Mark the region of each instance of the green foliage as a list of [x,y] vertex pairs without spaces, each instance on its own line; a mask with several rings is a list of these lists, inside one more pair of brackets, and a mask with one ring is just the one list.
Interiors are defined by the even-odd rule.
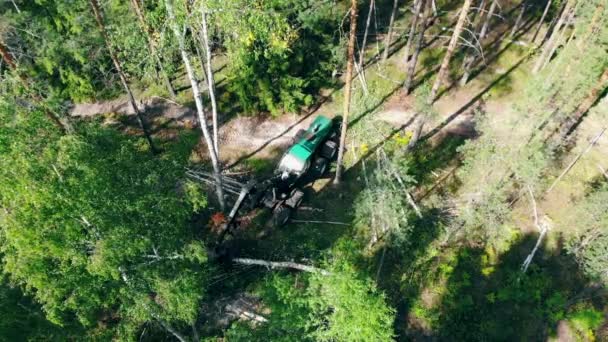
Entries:
[[273,114],[279,114],[284,111],[297,111],[301,106],[313,104],[313,96],[320,87],[327,84],[331,71],[342,57],[336,54],[336,42],[333,34],[338,18],[332,12],[332,4],[328,3],[318,4],[312,1],[278,0],[241,0],[232,2],[228,7],[224,2],[213,3],[210,7],[222,9],[217,15],[212,17],[224,36],[228,56],[229,78],[228,87],[236,96],[245,112],[269,111]]
[[57,324],[69,322],[73,314],[84,326],[91,326],[108,314],[120,316],[120,325],[138,325],[154,318],[161,318],[168,321],[192,322],[198,310],[198,301],[203,297],[206,274],[206,259],[203,246],[194,241],[187,224],[191,212],[185,200],[180,197],[176,182],[182,175],[187,156],[168,151],[158,158],[152,157],[143,141],[125,136],[95,124],[87,124],[79,126],[79,134],[58,137],[46,128],[38,111],[24,112],[9,101],[2,101],[0,110],[1,120],[0,135],[11,137],[0,144],[1,163],[0,178],[0,228],[3,269],[15,283],[20,284],[40,302],[49,320]]
[[606,234],[608,229],[608,186],[602,186],[577,203],[563,222],[558,222],[562,228],[571,232],[572,234],[567,246],[568,250],[576,256],[583,269],[592,277],[601,281],[605,284],[608,284],[608,275],[606,272],[606,266],[608,263],[608,235]]
[[260,293],[270,312],[267,323],[254,328],[241,324],[232,327],[228,332],[227,338],[239,341],[258,339],[278,341],[350,341],[354,340],[375,341],[390,341],[392,337],[393,310],[387,306],[383,295],[378,291],[370,280],[358,276],[355,268],[345,262],[331,269],[332,274],[328,276],[314,274],[309,277],[301,274],[296,276],[273,275],[269,278]]

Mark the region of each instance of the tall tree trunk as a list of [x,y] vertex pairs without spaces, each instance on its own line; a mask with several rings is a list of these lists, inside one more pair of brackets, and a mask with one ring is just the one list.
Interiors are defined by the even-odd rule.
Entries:
[[485,18],[483,25],[479,34],[479,41],[483,40],[487,34],[495,12],[498,6],[498,0],[493,0],[490,7],[486,17]]
[[206,143],[214,172],[214,176],[218,200],[223,212],[225,208],[225,200],[223,194],[221,172],[215,148],[209,132],[205,110],[198,82],[191,61],[190,57],[186,49],[184,38],[175,17],[172,0],[166,0],[165,4],[168,15],[169,23],[178,42],[180,52],[191,86],[197,110],[199,122],[204,139]]
[[430,95],[429,100],[432,104],[436,99],[437,93],[448,71],[450,62],[454,53],[456,47],[465,23],[470,8],[473,0],[465,0],[465,1],[461,9],[460,15],[456,25],[448,47],[445,55],[439,70],[437,77],[433,86]]
[[366,24],[361,46],[359,53],[359,61],[358,63],[362,71],[364,68],[364,59],[367,40],[369,29],[371,22],[371,20],[375,5],[375,0],[371,0],[369,6],[366,22]]
[[216,98],[215,93],[215,83],[214,76],[211,63],[211,51],[209,42],[208,29],[206,15],[205,10],[201,8],[201,20],[202,32],[201,30],[205,50],[206,64],[207,70],[206,74],[207,78],[209,95],[212,107],[212,119],[213,139],[214,147],[219,159],[218,131],[218,115]]
[[393,31],[394,22],[398,6],[398,4],[399,0],[394,0],[391,15],[390,17],[388,30],[387,35],[385,39],[385,49],[384,49],[382,61],[385,62],[387,59],[389,54]]
[[[486,0],[481,0],[479,8],[479,12],[482,12],[477,18],[473,26],[472,33],[472,43],[479,42],[479,49],[483,49],[481,33],[483,29],[479,27],[487,21],[488,16],[493,15],[493,8],[491,7],[487,17],[485,13]],[[470,76],[470,70],[472,66],[475,61],[477,52],[474,47],[465,48],[465,52],[468,52],[465,57],[463,61],[463,75],[460,81],[460,85],[463,86],[467,83]],[[479,38],[476,37],[478,30],[480,33]],[[486,21],[482,20],[486,17]]]
[[153,38],[153,31],[146,21],[144,16],[143,11],[140,5],[139,0],[131,0],[133,7],[140,24],[142,30],[146,36],[149,51],[153,58],[154,58],[156,71],[161,76],[169,94],[172,99],[175,99],[176,95],[174,88],[166,71],[163,65],[157,48]]
[[[415,0],[415,8],[413,16],[411,20],[411,23],[404,54],[404,60],[407,66],[409,59],[409,54],[412,44],[415,39],[416,31],[418,24],[418,19],[422,8],[423,8],[426,1],[424,0]],[[424,31],[424,27],[420,30]]]
[[522,20],[526,10],[528,6],[525,0],[520,4],[521,8],[520,11],[516,20],[509,35],[509,38],[512,39],[515,35],[519,29]]
[[122,84],[127,94],[128,100],[137,118],[146,139],[151,149],[152,153],[157,153],[158,151],[154,144],[147,126],[141,113],[137,105],[136,101],[128,83],[120,62],[117,57],[111,45],[109,37],[106,32],[101,10],[97,1],[98,0],[89,0],[90,3],[93,10],[94,16],[107,48],[111,59],[118,74]]
[[540,19],[536,30],[530,42],[530,43],[534,43],[542,27],[542,25],[551,6],[552,2],[552,0],[547,0],[547,3],[544,10],[542,15]]
[[548,54],[552,51],[554,45],[557,44],[557,40],[561,33],[562,27],[567,19],[570,15],[571,9],[576,1],[574,0],[567,0],[567,2],[558,22],[557,22],[553,32],[545,45],[541,54],[537,59],[536,63],[533,69],[533,73],[538,73],[541,69],[546,59]]
[[[69,121],[65,122],[62,121],[57,114],[44,104],[44,99],[39,95],[33,92],[32,91],[31,95],[34,101],[42,105],[46,117],[64,134],[74,132]],[[8,49],[0,39],[0,53],[2,60],[6,64],[8,69],[12,71],[19,79],[23,86],[29,91],[30,89],[30,82],[28,78],[23,74],[19,71],[16,63],[13,58]]]
[[352,73],[354,58],[354,54],[356,34],[357,14],[357,0],[351,0],[350,17],[350,28],[347,57],[347,68],[345,78],[344,98],[343,107],[343,114],[341,131],[337,162],[336,173],[334,180],[334,184],[339,184],[341,180],[343,164],[342,166],[345,147],[348,124],[348,118],[350,110],[351,94],[351,85]]
[[420,0],[423,4],[423,18],[418,31],[418,37],[417,35],[415,50],[410,61],[409,61],[407,74],[406,79],[404,86],[404,90],[406,95],[411,91],[412,84],[417,64],[418,58],[424,44],[424,34],[426,30],[427,26],[428,20],[431,14],[431,6],[429,6],[427,0]]
[[[551,49],[548,53],[540,69],[544,69],[549,63],[550,62],[552,57],[559,46],[561,45],[564,38],[565,33],[567,29],[567,23],[559,32],[559,33]],[[570,14],[565,22],[569,22],[574,18],[576,10],[576,6],[572,9]],[[574,34],[574,31],[571,33]],[[573,37],[572,34],[571,37]]]

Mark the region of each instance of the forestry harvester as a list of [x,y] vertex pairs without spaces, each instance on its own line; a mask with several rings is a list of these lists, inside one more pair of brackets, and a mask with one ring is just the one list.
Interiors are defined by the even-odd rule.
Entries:
[[[338,149],[338,143],[341,118],[330,119],[319,114],[306,130],[300,129],[293,138],[293,144],[286,150],[272,176],[266,179],[249,181],[244,184],[234,179],[223,176],[224,188],[227,192],[238,196],[220,232],[220,241],[235,227],[238,214],[265,207],[273,211],[272,222],[275,227],[280,227],[288,222],[293,212],[301,203],[304,196],[302,186],[322,176],[327,170],[330,163],[336,156]],[[212,183],[212,178],[191,170],[187,172],[190,177]]]

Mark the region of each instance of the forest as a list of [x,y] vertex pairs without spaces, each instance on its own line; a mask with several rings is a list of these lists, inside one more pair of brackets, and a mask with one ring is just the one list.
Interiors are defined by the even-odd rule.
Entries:
[[608,341],[608,0],[3,0],[0,7],[0,341]]

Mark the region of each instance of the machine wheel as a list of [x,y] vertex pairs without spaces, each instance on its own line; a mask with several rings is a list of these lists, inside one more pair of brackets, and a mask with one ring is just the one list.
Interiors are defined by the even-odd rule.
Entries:
[[320,153],[321,156],[329,160],[331,160],[335,157],[337,150],[337,148],[338,144],[331,140],[329,140],[325,142],[321,148]]
[[314,172],[317,177],[324,175],[327,169],[328,164],[328,160],[325,158],[320,157],[315,160],[313,167]]
[[272,220],[275,227],[280,227],[286,224],[288,221],[291,215],[291,208],[285,205],[281,204],[279,204],[275,209],[274,208]]
[[294,209],[296,209],[300,205],[302,201],[304,196],[304,192],[297,188],[291,192],[290,197],[285,203],[288,206]]

